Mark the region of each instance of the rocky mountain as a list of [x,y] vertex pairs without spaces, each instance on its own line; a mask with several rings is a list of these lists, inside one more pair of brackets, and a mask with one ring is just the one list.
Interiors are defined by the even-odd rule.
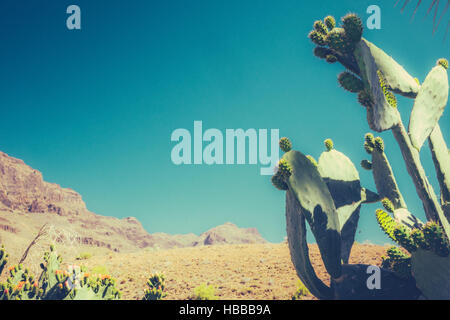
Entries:
[[0,151],[0,243],[19,246],[18,251],[30,242],[44,224],[51,225],[54,230],[63,230],[55,241],[61,241],[70,236],[76,238],[82,245],[103,248],[118,252],[129,252],[148,247],[165,249],[169,248],[224,244],[257,243],[266,243],[256,229],[242,229],[231,223],[227,223],[205,232],[198,236],[194,234],[172,235],[161,233],[149,234],[135,217],[120,218],[102,216],[89,211],[80,194],[68,188],[63,188],[56,184],[45,182],[41,173],[27,165],[21,160],[11,157]]

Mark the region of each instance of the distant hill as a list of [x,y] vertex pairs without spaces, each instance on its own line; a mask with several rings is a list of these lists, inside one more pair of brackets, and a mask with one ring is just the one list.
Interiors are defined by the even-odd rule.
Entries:
[[129,217],[122,219],[104,216],[93,213],[88,210],[80,194],[71,189],[63,188],[56,184],[45,182],[42,173],[25,164],[22,160],[11,157],[0,151],[0,242],[7,246],[23,250],[24,246],[32,240],[43,224],[50,224],[56,229],[60,228],[71,232],[83,245],[107,249],[117,252],[129,252],[148,247],[164,249],[182,247],[189,247],[205,245],[262,243],[266,242],[255,228],[244,229],[230,223],[219,226],[205,232],[198,236],[194,234],[174,235],[163,233],[149,234],[135,217]]

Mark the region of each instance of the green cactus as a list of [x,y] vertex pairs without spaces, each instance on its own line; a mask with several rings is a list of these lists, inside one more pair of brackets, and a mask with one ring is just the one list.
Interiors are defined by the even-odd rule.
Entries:
[[292,148],[292,144],[290,140],[288,138],[284,137],[280,139],[279,143],[280,149],[284,152],[289,152]]
[[349,49],[348,48],[349,45],[347,41],[346,35],[344,29],[340,28],[334,28],[333,30],[329,32],[324,40],[323,44],[315,43],[323,46],[328,44],[330,48],[339,52],[344,52]]
[[334,148],[334,144],[332,140],[330,139],[326,139],[324,142],[325,147],[327,151],[330,151]]
[[291,176],[293,171],[292,167],[289,162],[284,159],[281,159],[278,163],[278,169],[277,173],[279,173],[283,179],[287,179]]
[[403,226],[398,226],[398,227],[394,229],[394,235],[397,243],[399,244],[409,252],[411,253],[415,252],[418,248],[418,244],[415,244],[414,240],[411,236],[410,232]]
[[[349,14],[342,18],[342,28],[337,27],[334,19],[328,17],[314,24],[314,29],[309,36],[318,47],[313,50],[318,58],[340,63],[346,70],[338,78],[340,84],[347,90],[358,94],[358,102],[366,108],[368,126],[376,132],[391,130],[398,144],[408,172],[423,206],[428,223],[424,224],[408,211],[405,201],[400,191],[386,153],[384,141],[370,133],[365,136],[364,148],[372,157],[371,161],[365,160],[360,164],[366,169],[371,169],[378,194],[362,188],[349,160],[335,150],[331,139],[325,142],[327,151],[322,154],[317,163],[297,151],[289,151],[283,157],[292,170],[280,169],[279,178],[286,176],[282,190],[287,190],[286,201],[286,211],[288,242],[293,263],[300,278],[313,295],[323,299],[340,298],[354,299],[380,297],[416,299],[420,296],[432,299],[450,299],[450,293],[450,164],[450,155],[438,124],[448,100],[448,60],[440,59],[421,84],[391,57],[382,50],[362,37],[363,29],[361,19],[354,14]],[[364,266],[340,264],[339,257],[344,263],[348,248],[344,244],[352,235],[357,226],[361,205],[368,202],[376,202],[383,199],[382,204],[389,213],[380,209],[375,212],[376,220],[388,237],[409,252],[410,256],[397,248],[388,250],[387,257],[383,259],[382,275],[385,286],[379,293],[367,291]],[[321,256],[330,277],[330,288],[318,279],[309,259],[307,246],[305,220],[309,223],[318,244]],[[440,202],[422,165],[419,152],[426,138],[428,139],[441,191]],[[408,132],[403,124],[398,105],[397,94],[414,100]],[[402,277],[393,276],[392,271]]]
[[8,261],[8,255],[5,250],[4,246],[2,245],[0,248],[0,275],[2,274],[3,270],[5,267]]
[[345,31],[347,37],[351,43],[355,44],[359,42],[361,40],[363,32],[363,25],[361,19],[355,14],[350,13],[348,14],[342,18],[342,24]]
[[333,53],[332,52],[329,48],[318,46],[320,47],[315,47],[313,52],[315,56],[321,59],[326,59],[327,56]]
[[285,181],[285,180],[279,172],[278,172],[272,176],[271,181],[274,186],[279,190],[288,190],[288,187]]
[[326,35],[328,34],[328,30],[326,26],[321,20],[318,20],[314,22],[314,29],[318,32],[324,35]]
[[293,168],[293,172],[287,181],[288,188],[293,192],[297,199],[316,239],[326,268],[333,277],[339,277],[341,264],[340,251],[340,240],[339,223],[334,203],[327,186],[321,177],[317,169],[306,156],[299,152],[293,150],[284,154],[283,159]]
[[439,65],[443,67],[444,69],[448,69],[449,65],[449,63],[447,59],[443,58],[442,58],[437,61],[437,65]]
[[365,89],[362,89],[358,94],[358,102],[363,106],[367,108],[371,108],[373,105],[373,99],[369,90]]
[[377,210],[376,211],[376,219],[380,227],[384,232],[391,240],[396,241],[396,237],[395,236],[394,231],[398,225],[395,221],[389,214],[384,211],[380,209],[379,209]]
[[339,60],[338,59],[335,55],[330,54],[326,56],[326,62],[330,63],[331,64],[335,63]]
[[450,246],[449,241],[440,225],[434,222],[428,222],[423,228],[422,233],[423,231],[425,241],[430,249],[439,256],[444,257],[449,256],[450,250]]
[[381,153],[383,153],[385,148],[384,146],[384,142],[382,138],[381,137],[377,137],[376,139],[375,137],[375,142],[374,144],[376,149]]
[[352,73],[346,71],[339,74],[338,79],[339,84],[340,83],[341,87],[348,91],[353,93],[357,93],[363,90],[364,89],[364,85],[362,81],[356,76]]
[[328,16],[324,18],[325,25],[327,26],[328,30],[329,31],[333,30],[336,26],[336,21],[334,17],[332,16]]
[[309,155],[306,155],[306,156],[311,162],[315,167],[318,167],[318,164],[316,160],[313,156]]
[[152,275],[151,275],[147,283],[148,288],[145,290],[143,299],[141,300],[162,300],[166,295],[164,292],[165,287],[164,280],[165,280],[164,275],[160,274],[154,274]]
[[386,211],[388,211],[390,213],[394,213],[395,208],[394,207],[393,203],[387,198],[383,198],[381,202]]
[[372,170],[372,162],[368,160],[362,160],[360,164],[362,165],[360,166],[366,170]]
[[327,41],[326,36],[316,30],[314,30],[310,32],[308,36],[312,42],[319,46],[323,46],[327,45]]
[[377,72],[377,73],[379,80],[380,86],[385,97],[389,105],[393,107],[393,108],[397,108],[397,100],[394,94],[389,90],[388,85],[386,79],[383,74],[379,69]]
[[393,271],[402,277],[407,278],[412,277],[411,270],[411,256],[406,254],[397,247],[393,246],[388,249],[386,253],[387,253],[387,257],[383,257],[382,267],[389,269]]
[[115,286],[115,280],[108,275],[93,276],[89,276],[82,267],[71,266],[66,270],[60,270],[60,266],[62,259],[57,253],[55,247],[52,245],[49,252],[44,253],[44,263],[40,264],[43,271],[39,279],[35,279],[28,270],[21,265],[10,267],[10,274],[5,283],[0,283],[0,300],[105,300],[120,299],[121,294]]

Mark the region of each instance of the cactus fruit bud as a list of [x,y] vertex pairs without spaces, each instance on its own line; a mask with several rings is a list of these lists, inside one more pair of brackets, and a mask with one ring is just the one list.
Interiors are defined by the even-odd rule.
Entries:
[[292,148],[292,144],[290,140],[286,137],[284,137],[280,139],[279,143],[280,149],[284,152],[289,152]]
[[365,169],[366,170],[371,170],[372,168],[372,162],[368,160],[362,160],[361,163],[361,167]]
[[361,40],[363,32],[363,24],[360,18],[355,14],[350,13],[348,14],[342,18],[342,25],[349,40],[354,44],[358,43]]
[[420,248],[424,250],[428,250],[430,249],[424,237],[424,235],[422,231],[418,229],[413,229],[411,232],[411,237],[416,245]]
[[318,167],[318,164],[314,157],[313,157],[310,155],[306,155],[306,156],[311,162],[315,167]]
[[316,44],[316,45],[323,46],[327,45],[327,41],[324,35],[320,33],[315,30],[314,30],[310,32],[308,36],[312,42]]
[[450,244],[441,226],[435,222],[428,222],[423,228],[423,232],[425,240],[433,251],[438,255],[443,257],[447,257],[450,252]]
[[288,190],[288,187],[283,178],[280,174],[276,173],[278,174],[273,175],[271,179],[272,184],[279,190],[284,191]]
[[364,148],[368,154],[372,154],[373,150],[375,146],[375,139],[372,133],[367,133],[365,136]]
[[324,35],[326,35],[328,34],[328,30],[324,23],[322,21],[318,20],[314,22],[314,29],[318,32]]
[[382,153],[382,151],[383,153],[385,148],[384,146],[384,142],[382,138],[381,137],[377,137],[376,139],[375,137],[375,147],[378,151]]
[[336,63],[338,60],[336,56],[331,54],[330,54],[326,56],[326,62],[327,62],[331,64]]
[[441,65],[444,69],[448,69],[449,65],[449,63],[447,59],[443,58],[442,58],[437,61],[437,65]]
[[365,90],[361,90],[358,94],[358,101],[362,106],[367,107],[372,107],[373,103],[373,99],[371,94],[368,90],[364,89]]
[[395,209],[393,203],[387,198],[385,198],[381,200],[381,202],[383,206],[389,213],[393,213]]
[[394,235],[397,241],[397,243],[411,253],[417,250],[418,247],[414,242],[410,235],[410,234],[404,226],[398,226],[394,231]]
[[324,144],[326,148],[327,151],[331,151],[334,147],[334,144],[332,140],[330,139],[326,139],[324,142]]
[[324,20],[325,24],[330,32],[332,30],[335,28],[336,24],[335,18],[332,16],[326,16]]
[[408,278],[411,277],[411,256],[406,254],[397,247],[393,246],[386,251],[388,257],[383,257],[382,267],[389,269],[395,272],[402,277]]
[[289,178],[291,176],[292,172],[292,168],[290,164],[284,159],[281,159],[278,163],[278,169],[277,173],[281,173],[279,174],[285,179]]
[[367,133],[365,136],[365,140],[370,146],[374,147],[375,145],[375,138],[373,134],[371,133]]
[[362,80],[357,77],[352,73],[351,73],[347,71],[340,73],[338,77],[338,81],[342,88],[343,88],[348,91],[353,93],[357,93],[364,89],[364,86]]
[[313,52],[315,56],[321,59],[325,59],[332,51],[329,49],[325,47],[315,47]]
[[325,42],[333,49],[342,52],[346,51],[348,45],[346,40],[345,31],[340,28],[336,28],[331,31],[328,34],[325,40]]

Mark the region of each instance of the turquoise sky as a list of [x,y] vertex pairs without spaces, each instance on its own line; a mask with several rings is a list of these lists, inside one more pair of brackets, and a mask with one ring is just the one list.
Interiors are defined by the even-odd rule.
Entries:
[[[81,194],[90,210],[100,214],[119,217],[136,216],[149,232],[200,233],[219,224],[230,221],[242,227],[256,227],[269,241],[282,241],[285,235],[284,194],[271,187],[270,177],[259,175],[260,165],[227,166],[176,166],[170,161],[172,131],[178,128],[193,130],[193,120],[201,120],[205,129],[250,128],[279,128],[282,136],[289,136],[298,150],[318,157],[323,149],[322,140],[331,136],[337,149],[344,152],[357,164],[366,157],[362,144],[363,135],[369,131],[365,118],[365,110],[356,103],[356,97],[337,87],[336,75],[344,69],[339,65],[329,65],[311,55],[313,46],[306,37],[314,21],[329,14],[339,17],[352,10],[367,20],[366,9],[370,4],[378,4],[382,10],[382,30],[365,31],[365,37],[389,53],[413,75],[423,80],[438,58],[448,56],[450,41],[442,42],[446,21],[436,35],[432,38],[432,19],[423,20],[425,7],[420,10],[414,23],[409,22],[414,3],[402,14],[392,1],[302,1],[228,0],[163,1],[1,0],[0,5],[0,106],[0,149],[43,172],[45,180],[72,188]],[[423,218],[423,210],[391,132],[380,134],[385,139],[387,152],[410,210]],[[374,215],[375,205],[363,207],[357,239],[384,243],[388,241],[376,225]],[[82,31],[69,31],[66,27],[66,7],[71,4],[80,5],[82,13]],[[436,190],[435,175],[428,149],[423,148],[423,162]],[[410,100],[400,99],[400,109],[406,124],[412,104]],[[450,139],[449,113],[447,109],[440,122],[444,135]],[[363,186],[373,188],[372,176],[360,169]]]

